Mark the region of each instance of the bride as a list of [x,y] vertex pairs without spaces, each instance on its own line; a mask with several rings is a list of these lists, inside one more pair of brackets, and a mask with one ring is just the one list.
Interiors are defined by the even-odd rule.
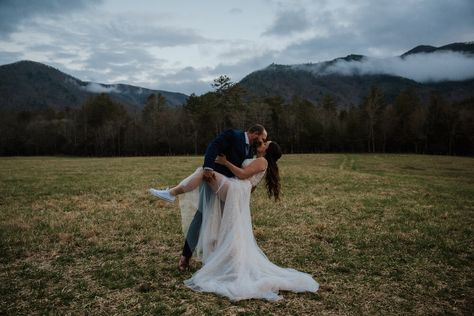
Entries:
[[[191,289],[202,292],[212,292],[225,296],[234,301],[253,298],[265,299],[275,301],[283,298],[277,293],[281,290],[297,292],[316,292],[320,285],[313,279],[311,275],[288,268],[282,268],[272,263],[257,245],[253,234],[250,210],[250,193],[265,176],[268,195],[278,201],[280,190],[279,175],[277,162],[281,155],[281,149],[277,143],[269,141],[258,145],[256,158],[245,160],[240,168],[232,164],[223,156],[218,156],[216,163],[225,165],[238,178],[230,178],[216,172],[209,184],[215,195],[204,201],[203,214],[203,220],[195,253],[202,260],[203,266],[189,279],[184,282]],[[199,187],[202,183],[203,170],[201,167],[175,187],[167,192],[172,196],[180,195],[180,205],[183,229],[185,235],[197,206],[199,197]]]

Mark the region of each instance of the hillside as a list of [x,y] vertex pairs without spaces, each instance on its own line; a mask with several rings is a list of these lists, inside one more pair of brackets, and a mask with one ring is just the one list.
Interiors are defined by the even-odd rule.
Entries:
[[21,61],[14,63],[0,66],[0,109],[14,109],[18,110],[35,109],[39,109],[49,107],[60,109],[66,107],[76,107],[81,105],[88,97],[101,92],[109,93],[113,99],[122,103],[129,108],[142,108],[148,96],[153,93],[161,93],[166,99],[169,105],[173,106],[183,104],[187,98],[186,94],[157,90],[153,90],[124,84],[108,85],[82,81],[45,64],[31,61]]
[[436,47],[428,45],[421,45],[414,48],[403,54],[402,53],[402,57],[403,57],[414,54],[423,53],[429,53],[449,51],[460,52],[467,54],[474,54],[474,44],[472,43],[454,43],[446,45],[440,47]]
[[[419,82],[404,77],[380,73],[367,74],[361,73],[356,70],[351,71],[349,67],[343,70],[351,73],[340,73],[327,71],[339,63],[345,62],[345,66],[360,63],[367,60],[367,56],[357,55],[349,55],[342,58],[337,58],[328,62],[291,65],[282,65],[272,64],[265,68],[251,73],[240,81],[240,85],[245,89],[250,96],[256,97],[279,96],[287,100],[297,96],[313,102],[320,102],[325,95],[332,95],[340,106],[358,105],[368,93],[371,87],[375,85],[382,89],[388,102],[392,102],[401,91],[408,88],[416,89],[422,99],[427,99],[433,93],[439,94],[449,100],[457,101],[474,96],[474,78],[460,81]],[[474,43],[455,43],[438,48],[431,46],[421,45],[396,58],[401,59],[410,55],[427,54],[450,51],[465,54],[474,58]]]

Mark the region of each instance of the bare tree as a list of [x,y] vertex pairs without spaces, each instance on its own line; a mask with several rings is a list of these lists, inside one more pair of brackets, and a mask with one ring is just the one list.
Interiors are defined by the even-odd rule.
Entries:
[[365,114],[366,115],[368,132],[367,138],[368,144],[368,148],[367,146],[369,152],[375,152],[375,126],[379,118],[380,113],[382,108],[384,104],[384,98],[383,94],[381,90],[375,86],[373,86],[370,91],[369,95],[365,99],[362,107]]

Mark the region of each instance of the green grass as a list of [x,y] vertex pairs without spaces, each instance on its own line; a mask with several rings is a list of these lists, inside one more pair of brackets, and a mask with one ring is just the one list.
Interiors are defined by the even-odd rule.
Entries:
[[283,199],[278,203],[268,200],[262,186],[252,196],[253,229],[259,245],[273,263],[311,273],[322,286],[318,294],[298,294],[283,292],[284,300],[274,303],[258,300],[250,300],[233,303],[219,296],[193,292],[182,284],[201,265],[194,261],[192,272],[178,273],[177,264],[183,241],[177,204],[170,205],[149,196],[146,188],[175,184],[202,163],[202,157],[94,158],[0,158],[0,314],[145,314],[302,315],[442,315],[469,315],[474,311],[474,158],[402,155],[329,155],[285,155],[280,164],[283,188]]

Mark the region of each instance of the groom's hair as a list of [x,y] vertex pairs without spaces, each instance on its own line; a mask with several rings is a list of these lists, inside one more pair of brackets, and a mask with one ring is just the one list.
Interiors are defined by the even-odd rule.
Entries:
[[257,133],[259,135],[263,133],[265,129],[263,125],[259,124],[255,124],[249,128],[247,132],[250,134],[255,133]]

